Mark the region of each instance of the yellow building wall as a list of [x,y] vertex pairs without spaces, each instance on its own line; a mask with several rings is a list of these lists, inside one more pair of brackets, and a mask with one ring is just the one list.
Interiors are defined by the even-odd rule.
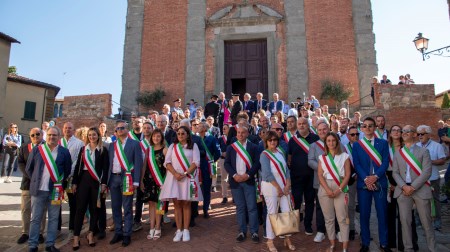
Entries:
[[5,109],[6,86],[8,73],[10,54],[11,43],[0,39],[0,126],[1,128],[5,127],[4,115]]

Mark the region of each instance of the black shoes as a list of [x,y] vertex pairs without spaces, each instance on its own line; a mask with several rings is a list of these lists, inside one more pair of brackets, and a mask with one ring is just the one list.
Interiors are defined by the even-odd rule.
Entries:
[[355,241],[355,230],[350,230],[349,235],[349,240],[353,241],[354,239]]
[[360,251],[361,252],[369,252],[369,247],[364,245],[362,245]]
[[226,204],[228,201],[227,197],[224,197],[221,203],[222,204]]
[[242,232],[240,233],[239,233],[236,239],[236,242],[241,243],[239,242],[243,242],[246,238],[245,234]]
[[259,243],[260,240],[258,234],[257,233],[253,233],[251,237],[252,242],[255,243]]
[[113,238],[110,242],[111,246],[112,245],[121,241],[122,241],[123,237],[122,235],[115,234]]
[[45,251],[50,252],[60,252],[59,248],[58,250],[54,245],[52,246],[47,247],[46,246]]
[[204,216],[202,216],[206,219],[210,218],[210,216],[208,212],[204,212]]
[[131,243],[131,239],[130,236],[123,236],[122,247],[126,247]]
[[34,248],[29,248],[29,252],[38,252],[38,248],[36,247]]
[[74,246],[72,247],[73,251],[77,251],[80,247],[80,242],[78,239],[78,243],[77,246]]
[[45,240],[42,234],[40,234],[38,240],[39,244],[43,244],[45,241]]
[[27,234],[22,234],[17,241],[17,244],[22,244],[28,241],[29,237]]
[[392,250],[388,247],[386,247],[380,246],[380,250],[386,252],[392,252]]
[[101,240],[105,238],[106,237],[106,233],[103,229],[103,231],[99,231],[97,235],[97,239]]

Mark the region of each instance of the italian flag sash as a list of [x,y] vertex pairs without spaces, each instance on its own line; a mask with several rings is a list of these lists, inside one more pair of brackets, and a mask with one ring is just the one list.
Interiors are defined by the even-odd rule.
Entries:
[[391,168],[393,164],[394,152],[395,154],[395,148],[393,144],[389,149],[389,161]]
[[148,141],[144,138],[141,142],[140,140],[140,145],[143,152],[146,153],[146,152],[150,145]]
[[310,144],[306,141],[307,140],[301,137],[300,138],[296,137],[293,137],[294,141],[307,153],[309,153]]
[[213,176],[217,174],[217,165],[214,161],[214,157],[210,152],[208,148],[205,143],[203,138],[201,138],[201,142],[203,147],[206,151],[206,159],[208,162],[208,169],[210,173],[210,176]]
[[128,132],[128,137],[139,142],[140,140],[135,134],[133,131],[134,130],[132,130]]
[[227,136],[226,135],[222,135],[222,139],[225,145],[226,145],[227,141]]
[[101,184],[101,180],[97,173],[95,169],[95,165],[91,157],[91,153],[90,149],[86,146],[84,149],[82,156],[82,159],[85,166],[93,179],[99,182],[99,187],[97,195],[97,207],[100,207],[100,200]]
[[382,158],[380,154],[371,143],[371,142],[364,137],[364,138],[358,141],[361,146],[366,153],[368,154],[371,159],[377,166],[381,166],[382,160]]
[[349,160],[350,160],[352,166],[354,167],[353,163],[352,152],[352,147],[350,143],[349,142],[346,146],[345,144],[345,150],[349,156]]
[[382,139],[383,139],[383,132],[378,129],[376,129],[374,133],[375,137]]
[[263,152],[268,159],[270,160],[271,164],[273,164],[277,171],[282,181],[284,187],[285,185],[286,187],[286,175],[287,169],[284,163],[279,160],[271,151],[267,150],[263,151]]
[[[420,176],[422,173],[422,165],[410,151],[405,145],[404,147],[399,150],[399,152],[402,157],[405,161],[407,163],[417,176]],[[431,186],[430,182],[428,181],[424,183],[427,184],[425,185]]]
[[292,135],[290,131],[287,131],[287,132],[283,134],[284,139],[287,144],[292,137]]
[[117,140],[114,145],[114,151],[122,168],[125,172],[125,175],[123,179],[123,190],[122,194],[126,196],[128,196],[133,195],[134,191],[133,183],[132,172],[134,168],[129,162],[124,152],[120,139],[117,139]]
[[[164,183],[165,179],[162,175],[156,161],[156,157],[154,152],[154,148],[153,146],[149,146],[148,151],[148,160],[147,160],[150,173],[151,173],[153,179],[157,185],[157,186],[161,188]],[[163,202],[159,199],[159,195],[161,191],[160,190],[158,194],[157,211],[156,209],[157,214],[164,214],[164,208],[165,202]]]
[[324,143],[323,141],[319,139],[320,140],[318,140],[315,142],[323,152],[325,152],[325,148]]
[[66,148],[68,148],[68,142],[63,136],[59,141],[59,142],[58,144],[63,147]]
[[312,126],[310,126],[310,132],[317,135],[318,134],[316,128]]
[[[173,148],[174,152],[175,155],[184,172],[187,172],[190,166],[190,164],[184,152],[184,150],[181,144],[177,143]],[[190,190],[191,198],[197,198],[198,196],[198,186],[194,176],[190,174],[185,175],[190,179]]]
[[[231,145],[231,146],[236,152],[239,156],[244,162],[246,164],[247,170],[250,170],[253,163],[251,157],[247,151],[239,141],[237,141],[232,144]],[[255,176],[255,182],[256,194],[256,198],[257,202],[260,202],[262,200],[261,193],[260,185],[259,180],[257,176]]]
[[278,146],[277,149],[281,154],[282,152],[283,157],[285,158],[286,157],[286,153],[282,147]]
[[38,147],[40,153],[42,158],[43,158],[46,168],[47,168],[51,178],[54,185],[51,196],[51,203],[54,205],[60,205],[62,200],[63,198],[64,200],[64,192],[62,184],[63,176],[63,174],[59,174],[59,172],[57,166],[53,157],[51,153],[51,151],[47,143],[44,143]]
[[[340,187],[342,182],[342,180],[340,176],[339,175],[338,169],[334,161],[334,159],[330,153],[326,154],[328,155],[324,154],[319,157],[322,161],[328,171],[337,185]],[[348,192],[348,186],[342,189],[343,192],[346,193]]]
[[28,145],[28,151],[30,154],[32,150],[36,145],[37,144],[30,143]]

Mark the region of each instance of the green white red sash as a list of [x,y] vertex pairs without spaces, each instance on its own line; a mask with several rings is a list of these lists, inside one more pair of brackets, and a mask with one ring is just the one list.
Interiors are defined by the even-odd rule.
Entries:
[[93,179],[99,182],[99,187],[97,195],[97,200],[98,202],[100,198],[101,186],[101,180],[97,173],[95,169],[95,164],[92,159],[91,157],[91,153],[90,149],[86,146],[85,145],[84,150],[82,155],[82,159],[85,166]]
[[36,145],[37,144],[30,143],[28,145],[28,151],[30,154],[32,150]]
[[63,136],[59,141],[59,142],[58,144],[63,147],[66,148],[68,148],[68,142]]
[[226,145],[227,141],[227,136],[226,135],[222,135],[222,138],[225,145]]
[[[341,176],[339,175],[339,171],[334,161],[334,159],[330,153],[326,154],[324,154],[319,157],[322,161],[328,171],[337,185],[340,187],[342,182]],[[349,192],[348,191],[348,186],[344,187],[346,188],[342,188],[342,191],[345,193]]]
[[247,169],[250,170],[253,163],[251,157],[247,151],[239,141],[236,141],[231,145],[232,147],[243,161],[246,165]]
[[50,149],[47,143],[44,143],[38,147],[40,153],[42,158],[43,158],[46,168],[47,168],[53,183],[53,188],[51,196],[52,204],[56,205],[60,205],[61,204],[61,200],[64,199],[64,192],[62,184],[63,176],[63,174],[59,174],[59,171]]
[[317,135],[318,133],[317,134],[317,129],[315,127],[311,126],[310,127],[310,132]]
[[[177,159],[184,172],[187,172],[190,166],[190,164],[184,152],[183,146],[179,143],[178,143],[173,146],[173,148],[174,152]],[[189,173],[185,175],[190,179],[190,190],[191,198],[197,198],[198,196],[198,186],[194,176],[193,175]]]
[[217,165],[215,161],[214,163],[214,157],[210,152],[206,144],[205,143],[203,138],[201,138],[201,142],[203,147],[206,151],[206,159],[208,163],[208,169],[211,176],[213,176],[217,174]]
[[389,161],[391,168],[393,164],[394,152],[395,154],[395,148],[393,144],[391,147],[390,145],[389,152]]
[[[148,150],[148,160],[147,160],[150,173],[151,173],[153,179],[157,185],[157,186],[161,188],[164,183],[165,179],[162,175],[156,161],[156,157],[154,152],[154,148],[153,146],[149,146],[147,150]],[[159,195],[161,191],[159,191],[158,196],[157,208],[156,210],[157,214],[164,214],[164,208],[165,202],[159,200]]]
[[292,137],[292,135],[290,131],[287,131],[287,132],[283,134],[284,139],[287,144]]
[[276,169],[282,181],[284,187],[285,185],[286,187],[286,175],[287,169],[285,165],[285,163],[281,162],[271,151],[267,150],[263,151],[263,152],[268,159],[269,159],[271,163]]
[[325,149],[324,142],[320,139],[315,142],[322,151],[325,152]]
[[140,140],[140,145],[143,152],[146,153],[146,152],[150,145],[148,141],[144,138],[141,142]]
[[307,153],[309,153],[310,144],[306,141],[307,140],[301,137],[299,138],[295,136],[294,138],[293,136],[294,141]]
[[382,139],[383,139],[383,132],[378,129],[376,129],[374,133],[375,137]]
[[125,175],[123,179],[123,195],[129,196],[134,194],[133,193],[134,189],[133,184],[132,172],[134,168],[129,162],[126,156],[123,148],[120,139],[116,139],[118,140],[114,143],[114,150],[120,164],[122,168],[125,172]]
[[350,161],[352,166],[354,167],[353,162],[352,151],[352,147],[350,143],[349,142],[346,146],[345,144],[345,149],[348,155],[349,155],[349,159]]
[[286,153],[282,147],[280,146],[278,146],[277,149],[281,154],[282,152],[282,154],[284,158],[286,157]]
[[[399,150],[399,152],[402,157],[409,166],[414,172],[417,176],[420,176],[422,173],[422,169],[423,169],[422,165],[410,151],[410,150],[405,146]],[[426,180],[425,184],[428,184],[426,185],[431,186],[430,182]]]
[[358,141],[360,145],[363,149],[369,156],[374,163],[378,166],[381,166],[382,160],[382,158],[380,154],[371,143],[371,142],[364,137],[364,138]]
[[128,137],[139,142],[140,140],[135,134],[133,131],[134,130],[132,130],[128,132]]

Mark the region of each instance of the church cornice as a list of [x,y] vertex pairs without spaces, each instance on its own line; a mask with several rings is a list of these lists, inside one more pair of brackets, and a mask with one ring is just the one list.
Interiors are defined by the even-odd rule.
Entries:
[[213,27],[220,27],[243,26],[261,25],[268,24],[276,24],[284,20],[284,16],[269,7],[263,5],[257,4],[241,4],[239,5],[230,5],[214,13],[211,17],[207,19],[207,25]]

